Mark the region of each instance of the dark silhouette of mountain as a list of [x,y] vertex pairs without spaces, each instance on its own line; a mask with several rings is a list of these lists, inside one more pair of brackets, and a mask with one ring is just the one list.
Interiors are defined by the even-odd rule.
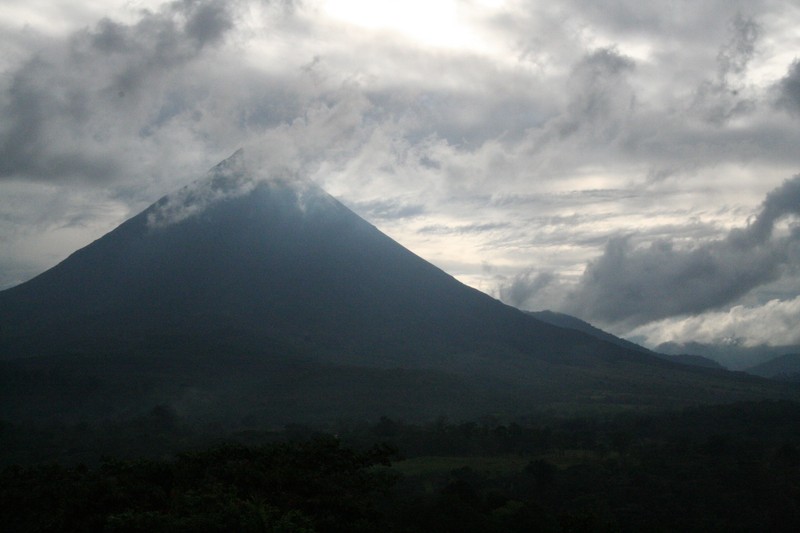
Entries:
[[566,314],[546,310],[526,313],[542,321],[558,326],[583,332],[600,339],[630,350],[646,353],[663,359],[683,364],[710,368],[723,369],[724,367],[714,360],[699,355],[679,354],[665,354],[653,351],[625,339],[619,338],[576,317]]
[[0,294],[0,418],[74,418],[121,416],[164,404],[198,419],[234,421],[246,418],[276,422],[390,415],[422,418],[440,415],[473,416],[491,412],[524,413],[551,405],[573,410],[593,405],[640,407],[747,399],[787,393],[776,384],[727,373],[689,369],[584,333],[547,324],[468,287],[394,242],[315,185],[292,179],[255,179],[241,151],[212,169],[207,177],[156,203],[38,277]]
[[794,353],[792,354],[785,354],[775,358],[746,369],[745,372],[766,378],[791,381],[800,382],[800,353]]
[[[385,367],[436,365],[430,354],[465,354],[499,349],[564,363],[584,360],[594,341],[588,337],[566,335],[470,288],[400,246],[312,184],[283,181],[249,182],[241,153],[217,166],[208,177],[172,197],[167,197],[35,279],[2,293],[0,351],[4,359],[123,347],[127,352],[168,348],[172,344],[192,343],[232,351],[263,349],[264,343],[317,359]],[[632,358],[636,355],[600,347],[590,357]]]

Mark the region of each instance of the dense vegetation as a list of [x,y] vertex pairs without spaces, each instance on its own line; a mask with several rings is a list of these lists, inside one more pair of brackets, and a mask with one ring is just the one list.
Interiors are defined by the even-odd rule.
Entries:
[[86,424],[36,429],[4,423],[0,428],[4,468],[0,474],[0,516],[4,531],[332,531],[474,532],[554,531],[800,531],[800,403],[761,402],[696,408],[673,413],[584,418],[501,421],[490,416],[475,422],[451,423],[443,419],[420,426],[384,418],[373,424],[349,424],[330,429],[336,436],[297,426],[275,431],[251,429],[228,434],[223,444],[212,428],[189,427],[168,409],[159,407],[140,419],[94,426]]
[[2,475],[2,508],[5,531],[146,531],[150,532],[257,531],[373,531],[372,494],[388,486],[385,473],[367,469],[377,462],[386,462],[386,453],[381,450],[366,454],[359,454],[340,447],[337,439],[318,439],[312,441],[255,448],[236,445],[219,446],[208,450],[182,454],[172,461],[141,460],[124,462],[107,460],[98,468],[90,470],[84,467],[68,468],[53,465],[28,468],[10,467]]

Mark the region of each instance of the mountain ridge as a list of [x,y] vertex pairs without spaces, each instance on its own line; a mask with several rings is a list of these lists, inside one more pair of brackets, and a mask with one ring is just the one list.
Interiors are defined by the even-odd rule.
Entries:
[[664,354],[647,348],[622,338],[617,337],[578,318],[573,316],[548,310],[541,311],[527,311],[529,315],[540,320],[565,328],[577,330],[628,349],[649,354],[662,359],[678,363],[709,368],[723,369],[725,367],[712,359],[698,355],[682,354]]
[[800,382],[800,353],[792,353],[788,354],[784,354],[764,362],[745,369],[745,372],[766,378]]

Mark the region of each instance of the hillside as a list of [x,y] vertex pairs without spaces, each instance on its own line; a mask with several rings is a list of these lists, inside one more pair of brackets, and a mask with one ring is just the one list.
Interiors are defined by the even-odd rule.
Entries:
[[767,378],[798,382],[800,382],[800,354],[795,353],[793,354],[785,354],[765,362],[746,369],[747,373]]
[[533,317],[548,323],[562,327],[583,332],[597,338],[617,345],[624,348],[649,354],[666,360],[688,365],[719,369],[725,368],[714,360],[699,355],[681,354],[665,354],[651,350],[627,340],[615,336],[576,317],[562,313],[547,310],[527,313]]

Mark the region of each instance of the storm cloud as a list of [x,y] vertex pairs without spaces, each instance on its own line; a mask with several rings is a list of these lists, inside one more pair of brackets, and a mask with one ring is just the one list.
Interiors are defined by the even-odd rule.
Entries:
[[800,215],[800,175],[797,175],[767,195],[755,219],[745,227],[731,230],[725,238],[688,247],[679,247],[669,240],[659,240],[647,246],[635,246],[633,236],[615,237],[608,242],[602,255],[589,263],[566,307],[574,313],[606,323],[626,322],[635,325],[678,315],[691,315],[718,308],[735,301],[753,289],[777,279],[791,259],[789,250],[800,241],[800,232],[795,224],[786,236],[773,236],[776,223],[785,217]]
[[715,79],[704,81],[698,88],[693,108],[712,124],[720,124],[737,116],[750,112],[756,104],[750,96],[746,77],[748,66],[754,56],[761,33],[760,25],[753,19],[744,17],[738,12],[731,22],[731,34],[728,42],[723,45],[717,55],[717,70]]
[[76,32],[65,42],[51,43],[43,38],[32,57],[7,74],[0,96],[0,178],[54,180],[77,179],[95,181],[109,181],[118,177],[120,144],[130,138],[146,137],[157,127],[188,109],[192,95],[189,90],[181,93],[163,87],[163,83],[200,55],[206,47],[219,43],[233,26],[228,4],[219,0],[186,0],[167,4],[156,12],[145,12],[138,22],[127,25],[104,18],[92,28]]
[[795,115],[800,115],[800,61],[795,60],[790,67],[788,73],[778,84],[779,97],[778,95],[778,105],[788,110]]
[[516,276],[506,285],[500,288],[498,296],[501,300],[517,307],[523,307],[528,301],[539,299],[541,291],[547,287],[554,280],[554,276],[550,273],[546,272],[534,272],[530,271],[521,273]]

